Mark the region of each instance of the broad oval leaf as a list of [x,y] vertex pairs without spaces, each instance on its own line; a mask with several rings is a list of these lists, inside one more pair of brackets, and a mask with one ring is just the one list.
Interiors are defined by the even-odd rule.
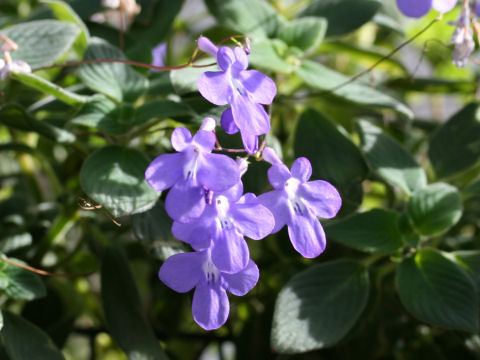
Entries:
[[[309,86],[319,90],[328,92],[328,94],[360,105],[383,109],[390,109],[408,118],[413,118],[413,112],[404,104],[398,100],[378,90],[373,89],[367,86],[357,82],[347,84],[348,77],[326,67],[319,63],[308,60],[303,60],[301,66],[296,68],[296,74]],[[338,88],[335,87],[342,85]]]
[[361,182],[366,178],[368,171],[367,166],[360,151],[353,143],[339,128],[323,115],[313,110],[309,109],[302,114],[297,126],[295,137],[295,143],[294,147],[296,157],[304,156],[308,158],[312,164],[313,172],[312,179],[319,179],[329,181],[340,191],[343,202],[342,209],[344,210],[348,207],[356,208],[361,201],[363,193],[360,186]]
[[[86,86],[93,90],[104,94],[119,102],[136,100],[148,87],[148,79],[128,65],[121,63],[95,63],[80,66],[77,73],[80,78]],[[101,59],[117,59],[124,60],[125,58],[122,52],[116,47],[102,39],[93,37],[89,40],[89,45],[85,53],[84,60]]]
[[111,248],[106,248],[103,254],[101,272],[101,293],[102,301],[108,328],[110,333],[118,344],[126,353],[130,359],[137,360],[155,360],[168,359],[154,334],[152,329],[148,324],[142,308],[139,294],[127,262],[125,258],[118,250]]
[[48,66],[54,63],[68,51],[81,31],[78,26],[70,22],[66,22],[55,20],[37,20],[18,24],[1,31],[18,45],[18,50],[11,53],[13,60],[22,60],[28,63],[32,69]]
[[[37,274],[19,267],[7,263],[5,268],[1,271],[8,277],[8,285],[4,291],[6,295],[14,299],[31,300],[42,297],[46,295],[46,289],[44,284]],[[25,265],[23,261],[13,258],[9,259],[13,261]]]
[[149,163],[148,159],[139,151],[118,146],[107,146],[95,152],[89,156],[83,165],[80,174],[80,182],[83,189],[88,196],[98,203],[103,205],[115,216],[120,216],[130,214],[139,213],[147,210],[154,205],[160,193],[152,189],[145,180],[145,170]]
[[422,321],[439,326],[473,332],[478,332],[478,301],[474,284],[463,269],[434,249],[422,249],[413,256],[403,261],[398,268],[396,278],[398,293],[403,304],[410,313]]
[[435,132],[431,140],[429,150],[429,156],[436,173],[440,177],[447,177],[467,169],[477,163],[480,157],[480,110],[479,105],[475,103],[471,103],[454,115]]
[[426,236],[431,236],[440,234],[446,231],[458,222],[462,214],[462,203],[460,195],[457,189],[449,184],[442,183],[430,184],[425,188],[414,193],[407,205],[406,212],[415,230],[420,234]]
[[299,15],[302,16],[318,16],[326,18],[328,22],[327,36],[340,36],[355,30],[369,21],[370,21],[381,7],[381,2],[374,0],[323,0],[319,1],[312,1],[310,5]]
[[324,227],[328,238],[350,247],[363,251],[377,253],[390,253],[399,249],[402,245],[402,235],[398,227],[399,216],[396,212],[382,209],[375,209],[362,213],[355,214],[332,223],[328,223]]
[[353,326],[363,310],[367,302],[369,291],[369,280],[366,268],[356,262],[348,260],[339,260],[316,265],[294,276],[281,291],[276,302],[274,313],[271,339],[273,348],[280,353],[300,353],[333,345],[342,339]]
[[477,289],[477,293],[480,293],[480,250],[460,250],[462,251],[457,251],[450,253],[450,254],[457,263],[467,270],[468,273],[471,277],[475,284]]
[[287,56],[288,46],[283,40],[277,39],[261,39],[252,41],[251,48],[252,50],[249,56],[249,62],[259,68],[282,73],[290,73],[294,68],[293,64],[286,60]]
[[283,24],[278,33],[278,37],[290,46],[294,46],[304,51],[308,51],[313,50],[320,45],[324,37],[327,27],[327,23],[324,18],[308,17],[296,19]]
[[379,128],[366,121],[362,120],[358,122],[358,127],[360,131],[362,149],[367,161],[373,170],[377,172],[384,180],[393,185],[398,186],[408,194],[413,192],[426,186],[427,180],[425,172],[406,151],[394,140],[387,135]]
[[49,336],[36,326],[23,318],[7,311],[2,312],[4,325],[1,331],[3,339],[3,344],[9,356],[13,360],[63,360],[64,356],[57,348]]

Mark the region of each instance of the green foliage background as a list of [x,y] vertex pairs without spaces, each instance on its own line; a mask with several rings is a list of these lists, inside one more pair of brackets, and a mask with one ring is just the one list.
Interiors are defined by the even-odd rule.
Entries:
[[[453,28],[446,24],[458,14],[454,11],[356,82],[344,83],[356,74],[368,68],[427,25],[436,14],[410,23],[400,16],[393,0],[204,0],[141,0],[142,11],[120,42],[119,31],[88,19],[103,8],[98,0],[57,1],[7,0],[0,3],[0,29],[20,46],[12,58],[26,61],[35,69],[69,61],[97,59],[125,59],[150,64],[152,49],[161,42],[167,42],[167,65],[186,64],[201,33],[217,42],[231,35],[247,35],[251,41],[250,64],[274,78],[279,92],[271,108],[272,132],[265,138],[289,166],[296,157],[307,156],[313,165],[313,179],[324,179],[338,187],[344,203],[336,219],[323,222],[328,238],[327,250],[317,259],[304,259],[291,248],[286,229],[261,241],[249,241],[250,251],[261,272],[259,283],[246,297],[230,296],[231,312],[226,326],[209,333],[196,326],[191,315],[191,295],[175,293],[160,282],[156,272],[169,255],[189,249],[170,234],[171,221],[163,208],[164,195],[153,191],[144,180],[144,170],[156,155],[172,151],[169,140],[172,130],[182,125],[196,132],[204,116],[219,117],[223,109],[215,108],[199,95],[195,81],[206,68],[156,72],[119,63],[98,63],[45,69],[28,74],[15,74],[0,83],[0,299],[2,312],[0,359],[251,359],[476,359],[480,357],[479,316],[480,264],[479,238],[480,216],[480,107],[475,97],[477,74],[475,64],[459,71],[450,62],[451,49],[439,42],[447,42]],[[253,158],[244,179],[245,190],[259,194],[268,190],[267,165]],[[11,261],[55,273],[88,274],[70,277],[41,276],[14,265]],[[219,140],[223,147],[240,147],[242,142],[217,130]]]

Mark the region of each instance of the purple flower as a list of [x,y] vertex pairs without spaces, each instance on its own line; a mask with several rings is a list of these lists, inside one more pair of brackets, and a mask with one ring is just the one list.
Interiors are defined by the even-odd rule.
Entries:
[[[165,66],[165,62],[167,49],[167,44],[166,42],[162,42],[154,48],[152,50],[152,65],[157,66]],[[155,71],[160,71],[158,70],[152,70]]]
[[274,226],[275,221],[270,211],[264,206],[260,204],[254,194],[248,193],[242,197],[243,187],[240,181],[236,186],[224,192],[214,194],[211,204],[207,206],[200,217],[189,223],[183,223],[175,221],[172,227],[172,232],[175,237],[190,244],[196,251],[211,249],[212,260],[216,267],[225,273],[235,273],[240,271],[248,265],[250,256],[248,247],[244,235],[255,240],[259,240],[270,234]]
[[259,271],[257,266],[251,259],[245,268],[239,272],[234,274],[228,274],[221,271],[214,265],[211,259],[209,251],[184,253],[174,255],[168,258],[161,267],[159,271],[159,279],[169,287],[174,290],[181,293],[187,292],[195,287],[192,306],[192,311],[194,319],[201,327],[207,330],[212,330],[221,327],[227,320],[229,313],[229,302],[226,291],[238,296],[242,296],[249,292],[257,283],[259,276]]
[[266,148],[263,153],[264,158],[273,165],[268,172],[268,178],[274,190],[258,196],[259,202],[266,206],[272,213],[275,219],[275,226],[272,232],[277,232],[285,225],[287,225],[290,239],[295,249],[303,256],[307,258],[313,258],[322,253],[326,245],[326,239],[322,226],[316,217],[331,218],[336,215],[341,206],[341,199],[337,190],[329,182],[318,180],[307,182],[311,175],[312,169],[309,160],[303,157],[296,159],[290,170],[280,161],[271,148]]
[[397,0],[397,5],[400,11],[405,15],[409,17],[419,18],[425,15],[429,12],[432,7],[437,11],[443,13],[447,12],[451,10],[456,6],[457,0]]
[[206,204],[205,195],[209,190],[218,191],[225,191],[240,181],[240,174],[238,166],[235,161],[225,155],[211,153],[215,143],[215,134],[205,128],[213,119],[207,119],[202,127],[193,138],[187,128],[176,128],[171,137],[172,146],[179,153],[163,154],[154,159],[146,170],[145,175],[147,181],[152,188],[158,191],[162,191],[172,187],[166,198],[166,211],[175,220],[187,222],[201,215]]
[[234,48],[224,47],[218,48],[206,38],[202,37],[198,40],[198,45],[201,50],[208,52],[215,56],[221,71],[217,72],[204,72],[198,80],[198,89],[202,96],[215,105],[225,105],[230,104],[231,107],[222,113],[221,125],[228,134],[233,134],[239,131],[246,151],[250,154],[254,154],[258,149],[258,140],[257,136],[268,133],[270,129],[270,121],[268,115],[262,105],[271,104],[276,93],[275,83],[267,76],[256,70],[246,70],[248,66],[248,60],[247,55],[243,49],[239,47]]

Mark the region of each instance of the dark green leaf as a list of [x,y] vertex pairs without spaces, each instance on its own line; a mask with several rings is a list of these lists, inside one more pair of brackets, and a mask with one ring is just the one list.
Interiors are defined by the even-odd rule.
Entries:
[[11,360],[64,360],[62,353],[56,347],[50,338],[41,329],[19,316],[9,312],[3,311],[4,326],[1,332],[3,339],[3,343]]
[[17,43],[19,49],[11,53],[13,60],[22,60],[28,63],[32,69],[51,65],[69,50],[80,32],[78,26],[70,22],[66,22],[55,20],[40,20],[27,22],[15,25],[6,29],[2,30],[5,35]]
[[136,150],[126,148],[118,146],[106,146],[90,155],[87,159],[82,167],[80,174],[80,182],[83,189],[93,200],[104,206],[116,216],[138,213],[145,211],[152,207],[155,203],[160,193],[152,189],[145,180],[145,170],[149,163],[148,159],[141,153]]
[[430,184],[425,188],[414,193],[407,206],[407,214],[413,226],[418,233],[425,236],[430,236],[440,234],[446,231],[458,222],[462,214],[462,203],[460,195],[457,189],[449,184],[442,183]]
[[[143,76],[128,65],[121,63],[98,63],[80,66],[78,70],[78,74],[84,84],[93,90],[104,94],[119,102],[136,100],[148,87],[148,80]],[[125,59],[124,55],[118,48],[99,38],[91,38],[84,58],[85,60],[96,59]]]
[[281,291],[277,299],[274,312],[272,331],[272,345],[275,350],[281,353],[300,353],[333,345],[342,339],[353,326],[363,310],[367,302],[369,290],[369,281],[366,269],[357,263],[349,260],[340,260],[316,265],[298,274],[289,281]]
[[332,223],[328,223],[325,227],[327,238],[331,238],[347,246],[355,248],[364,251],[378,253],[390,253],[399,249],[402,245],[402,237],[398,225],[399,216],[396,212],[380,209],[375,209],[367,212],[355,214]]
[[199,68],[188,67],[180,70],[170,71],[170,77],[171,83],[174,89],[177,94],[182,95],[192,92],[198,92],[197,81],[201,74],[207,71],[219,71],[216,61],[212,58],[206,58],[196,62],[195,64],[200,65],[213,64],[211,67]]
[[126,260],[120,252],[112,248],[107,248],[104,252],[101,270],[101,294],[108,330],[118,344],[126,353],[130,360],[152,360],[167,359],[165,354],[147,321],[141,305],[139,294],[133,277]]
[[[5,268],[1,271],[9,278],[9,283],[4,293],[11,298],[25,300],[33,300],[33,299],[45,296],[46,290],[44,285],[39,276],[27,270],[10,264],[7,264]],[[20,264],[26,264],[20,260],[13,258],[9,259]]]
[[189,107],[185,104],[168,100],[159,99],[157,100],[151,101],[143,105],[136,109],[135,114],[135,118],[133,124],[136,126],[141,125],[152,119],[162,119],[176,117],[190,116],[190,117],[195,115],[194,111]]
[[391,138],[380,129],[366,121],[359,121],[358,125],[360,132],[362,145],[362,149],[367,161],[373,170],[377,172],[384,180],[393,185],[398,186],[408,194],[413,192],[426,186],[427,182],[426,175],[424,171],[407,152],[396,141]]
[[478,332],[478,301],[473,282],[460,267],[437,251],[432,249],[422,249],[413,256],[403,261],[398,268],[396,281],[399,295],[403,304],[410,313],[421,320],[433,325],[473,332]]
[[477,163],[480,157],[480,116],[479,105],[475,103],[471,103],[454,115],[435,132],[430,143],[429,154],[431,161],[436,173],[439,177],[446,177],[467,169]]
[[329,91],[328,94],[332,95],[353,103],[383,109],[390,109],[408,118],[413,118],[413,113],[405,104],[379,90],[376,90],[357,82],[350,83],[333,91],[329,90],[334,89],[338,86],[347,82],[349,78],[316,62],[304,60],[300,66],[296,68],[296,74],[310,87],[323,91]]
[[457,263],[466,269],[474,282],[477,288],[477,293],[480,292],[480,251],[476,250],[463,250],[461,251],[456,251],[450,254]]
[[372,19],[382,5],[379,1],[371,0],[318,0],[312,2],[299,16],[318,16],[326,18],[328,22],[327,36],[339,36],[355,30]]
[[287,45],[296,47],[304,51],[313,50],[320,45],[324,37],[327,27],[327,23],[324,19],[312,17],[305,17],[303,18],[295,19],[283,25],[278,32],[278,38],[284,41]]

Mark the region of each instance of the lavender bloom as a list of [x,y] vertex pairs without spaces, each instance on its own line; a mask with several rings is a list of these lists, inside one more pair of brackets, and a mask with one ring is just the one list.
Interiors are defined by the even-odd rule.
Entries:
[[400,11],[405,15],[409,17],[419,18],[425,15],[429,12],[432,7],[437,11],[443,13],[447,12],[451,10],[456,6],[457,0],[397,0],[397,5]]
[[208,190],[219,191],[224,191],[239,182],[240,178],[239,168],[235,161],[225,155],[211,153],[215,143],[215,136],[211,129],[210,123],[213,119],[206,119],[202,127],[193,138],[187,128],[176,128],[171,137],[172,146],[179,153],[163,154],[154,159],[146,170],[145,175],[147,181],[152,188],[158,191],[162,191],[172,187],[166,198],[166,211],[175,220],[187,222],[201,215],[205,207],[205,195]]
[[459,68],[463,67],[468,63],[468,58],[475,48],[475,44],[473,38],[473,32],[470,26],[470,10],[468,6],[462,8],[462,10],[456,22],[450,23],[451,25],[455,25],[456,27],[452,36],[450,43],[455,45],[454,50],[452,56],[452,60],[453,64]]
[[172,232],[175,237],[190,244],[197,251],[211,249],[212,261],[219,270],[228,273],[235,273],[245,268],[249,262],[249,250],[244,235],[255,240],[259,240],[270,234],[274,226],[275,221],[270,211],[264,206],[260,204],[254,194],[248,193],[242,196],[243,187],[240,181],[237,185],[224,192],[214,194],[211,205],[207,206],[200,217],[189,223],[183,223],[175,221],[172,227]]
[[239,47],[232,49],[224,46],[219,49],[206,38],[202,37],[198,42],[199,48],[215,56],[221,71],[217,72],[204,72],[197,81],[199,91],[204,98],[216,105],[225,105],[230,104],[231,107],[222,113],[221,125],[228,134],[233,134],[240,131],[245,149],[249,154],[254,154],[258,149],[258,140],[257,136],[268,133],[270,129],[270,123],[268,115],[262,105],[271,104],[276,93],[276,84],[268,77],[257,70],[246,70],[248,66],[248,60],[247,55],[243,49]]
[[239,272],[234,274],[228,274],[221,271],[213,264],[209,251],[184,253],[174,255],[168,258],[161,267],[159,271],[159,279],[169,287],[174,290],[181,293],[187,292],[195,287],[192,306],[192,311],[194,319],[200,326],[206,330],[212,330],[221,327],[227,320],[229,313],[229,301],[226,292],[227,291],[237,296],[242,296],[249,292],[257,283],[259,276],[259,271],[257,266],[251,259],[245,268]]
[[341,199],[337,190],[329,182],[318,180],[307,182],[311,175],[312,169],[309,160],[303,157],[295,160],[290,170],[278,158],[272,148],[266,148],[263,153],[264,158],[273,165],[268,172],[269,181],[275,189],[258,197],[259,202],[266,206],[273,213],[275,220],[275,226],[272,233],[279,231],[283,226],[287,225],[290,239],[294,248],[303,256],[307,258],[313,258],[322,253],[326,245],[326,239],[322,226],[316,217],[331,218],[336,215],[341,206]]
[[[165,62],[167,50],[167,42],[163,42],[158,45],[152,49],[152,65],[157,66],[165,66]],[[158,70],[152,70],[155,71],[160,71]]]

